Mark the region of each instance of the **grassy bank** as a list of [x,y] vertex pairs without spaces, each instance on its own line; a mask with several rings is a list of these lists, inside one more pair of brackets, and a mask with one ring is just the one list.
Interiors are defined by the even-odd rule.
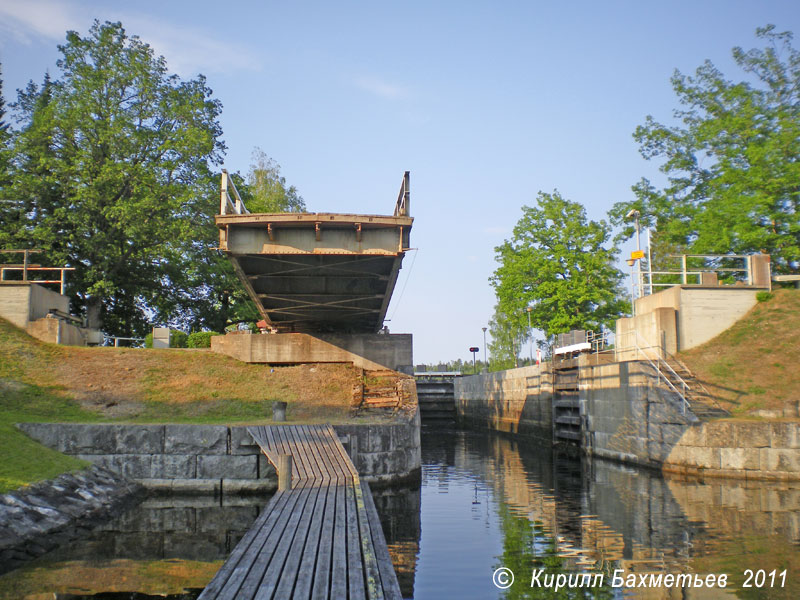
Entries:
[[84,463],[45,448],[15,429],[14,423],[37,421],[69,422],[184,423],[212,424],[269,423],[272,401],[279,400],[289,402],[288,416],[294,422],[340,422],[349,420],[353,386],[361,372],[347,365],[307,365],[277,368],[242,363],[206,350],[160,350],[68,347],[42,343],[0,318],[0,492],[82,467]]
[[680,358],[690,367],[709,390],[735,417],[750,418],[762,411],[770,411],[778,415],[797,416],[800,383],[800,290],[775,290],[772,299],[759,303],[744,317],[723,333],[701,346],[680,354]]

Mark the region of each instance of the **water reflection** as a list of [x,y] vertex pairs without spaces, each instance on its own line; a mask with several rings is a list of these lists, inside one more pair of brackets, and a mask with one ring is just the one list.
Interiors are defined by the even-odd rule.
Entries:
[[0,599],[5,600],[48,597],[62,599],[125,599],[166,598],[184,600],[195,599],[220,567],[231,550],[248,529],[268,500],[261,498],[226,498],[223,504],[215,497],[171,497],[149,499],[115,519],[100,525],[83,538],[63,546],[31,562],[27,566],[0,577]]
[[[800,488],[795,484],[722,480],[686,481],[662,478],[660,474],[607,462],[583,460],[559,455],[549,448],[527,445],[502,436],[454,432],[447,437],[440,432],[426,432],[423,438],[422,533],[415,590],[417,599],[439,597],[446,588],[463,598],[522,597],[548,597],[544,590],[529,587],[532,569],[545,566],[553,572],[575,573],[592,571],[609,573],[604,583],[610,583],[613,569],[622,569],[625,574],[659,573],[728,574],[728,589],[592,589],[592,594],[650,598],[756,597],[797,598],[800,594]],[[462,532],[457,560],[445,559],[437,542],[428,539],[444,537],[453,527],[428,518],[430,502],[442,516],[459,514]],[[746,570],[787,571],[785,587],[742,589]],[[497,566],[521,569],[525,580],[502,593],[491,584],[491,574]],[[476,494],[487,507],[481,527],[472,526],[467,516]],[[433,582],[424,575],[431,564],[440,578]],[[471,568],[461,569],[452,563],[471,563]],[[562,590],[563,597],[584,597],[579,595]],[[432,542],[435,553],[425,552]],[[469,555],[481,557],[471,562]]]
[[[689,481],[663,478],[657,473],[616,464],[560,455],[549,448],[529,445],[499,435],[423,430],[423,466],[421,485],[372,491],[404,597],[420,600],[435,598],[619,598],[690,599],[732,597],[753,598],[800,598],[800,485],[726,480]],[[264,506],[265,498],[231,500],[166,498],[151,499],[79,540],[0,578],[0,600],[31,598],[88,599],[196,598]],[[659,573],[728,574],[728,589],[611,589],[612,573],[619,568],[626,574]],[[560,590],[558,597],[549,589],[529,586],[534,568],[551,575],[585,573],[604,574],[603,585],[586,589]],[[784,587],[743,588],[746,570],[786,572]],[[515,572],[516,582],[507,590],[499,590],[492,581],[493,571],[502,565]]]

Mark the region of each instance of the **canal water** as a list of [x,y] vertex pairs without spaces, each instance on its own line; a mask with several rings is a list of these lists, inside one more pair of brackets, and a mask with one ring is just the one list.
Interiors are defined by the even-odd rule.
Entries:
[[[374,495],[404,597],[422,599],[610,598],[697,599],[722,598],[800,598],[800,485],[726,480],[685,481],[605,461],[590,461],[494,434],[423,429],[422,448],[423,468],[420,486],[375,490]],[[264,499],[153,498],[69,544],[0,577],[0,599],[189,600],[197,597],[260,511]],[[682,578],[680,587],[663,585],[668,575]],[[727,581],[724,590],[715,584],[723,575]]]

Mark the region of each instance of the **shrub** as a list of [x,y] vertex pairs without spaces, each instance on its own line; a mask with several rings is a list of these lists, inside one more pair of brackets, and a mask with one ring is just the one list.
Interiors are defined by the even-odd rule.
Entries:
[[170,348],[187,348],[187,343],[188,335],[184,332],[179,330],[170,330]]
[[[170,330],[170,348],[187,348],[187,334],[178,330]],[[144,348],[153,348],[153,336],[152,331],[145,336]]]
[[770,292],[766,291],[761,291],[756,293],[756,300],[759,302],[765,302],[771,300],[774,296],[774,294]]
[[210,331],[203,331],[201,332],[196,332],[192,333],[188,336],[187,343],[187,348],[210,348],[211,344],[211,336],[221,335],[219,333]]

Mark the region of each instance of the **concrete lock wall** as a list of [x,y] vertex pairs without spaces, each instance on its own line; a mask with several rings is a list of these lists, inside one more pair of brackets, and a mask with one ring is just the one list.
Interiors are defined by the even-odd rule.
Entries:
[[[83,459],[130,479],[159,490],[205,493],[242,493],[266,491],[275,488],[277,483],[275,471],[244,426],[204,425],[121,425],[99,424],[22,423],[17,426],[32,438],[57,451]],[[418,412],[414,417],[388,424],[334,425],[362,478],[371,483],[401,480],[418,475],[421,463]]]
[[579,371],[579,384],[580,412],[583,424],[582,447],[586,454],[652,467],[660,468],[672,449],[696,418],[691,412],[683,413],[681,407],[682,401],[678,395],[658,387],[654,372],[648,363],[632,361],[612,364],[582,366]]
[[312,335],[301,333],[267,334],[241,334],[237,333],[211,337],[211,349],[244,362],[274,364],[329,363],[351,363],[360,368],[371,370],[391,369],[413,375],[412,334],[326,334]]
[[458,423],[462,425],[475,428],[486,428],[528,436],[548,442],[552,441],[552,401],[553,395],[552,372],[549,363],[541,365],[455,378],[454,391]]
[[[699,421],[678,395],[660,385],[654,368],[644,360],[591,365],[588,357],[582,357],[578,373],[581,428],[581,450],[588,455],[682,474],[767,480],[800,480],[800,423],[732,420]],[[459,423],[464,425],[507,432],[552,444],[552,378],[548,364],[460,378],[455,382],[455,399]]]

